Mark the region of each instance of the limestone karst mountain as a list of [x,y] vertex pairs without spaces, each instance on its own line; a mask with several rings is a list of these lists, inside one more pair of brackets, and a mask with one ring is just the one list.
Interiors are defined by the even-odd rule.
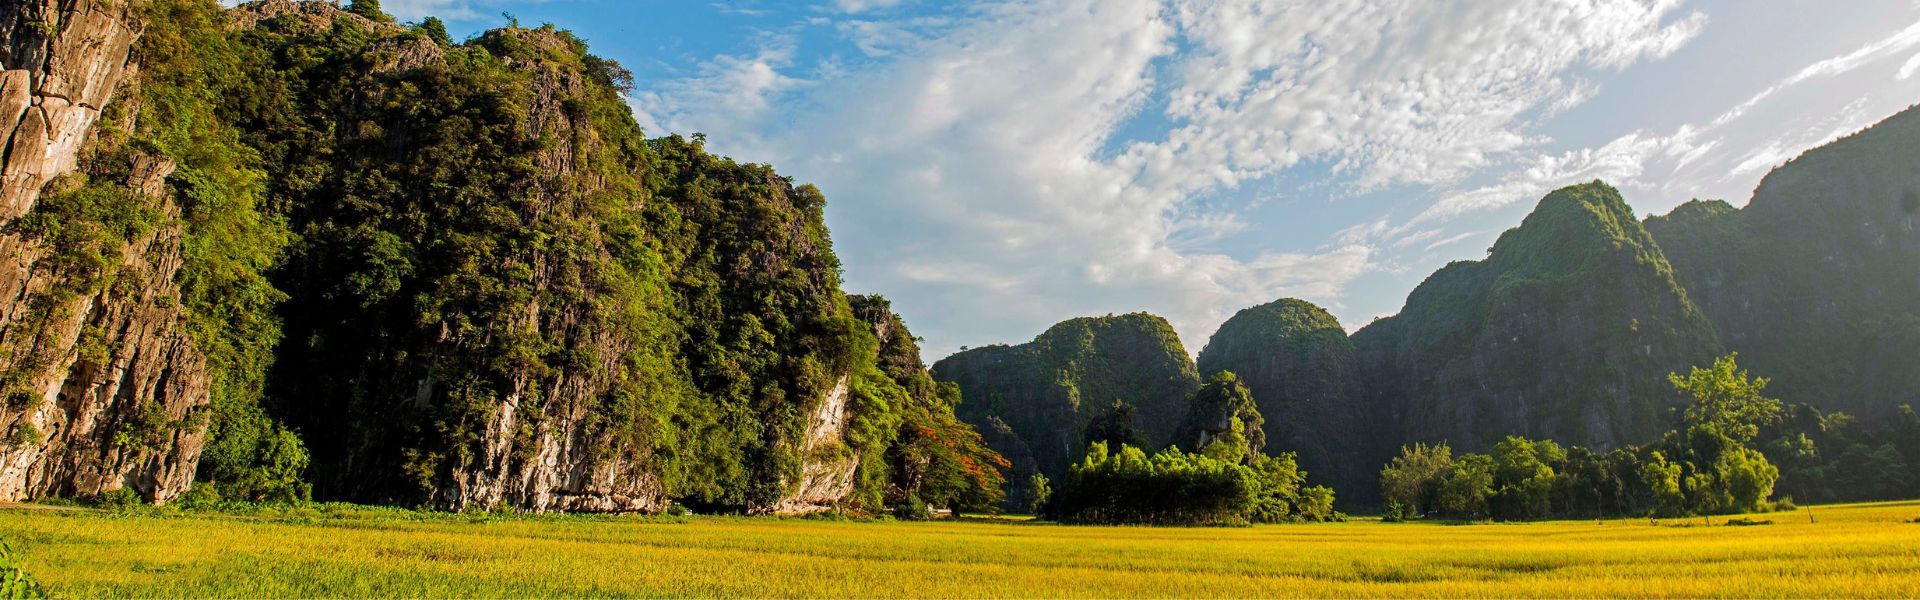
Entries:
[[1079,318],[1056,324],[1030,342],[1015,346],[989,346],[962,351],[935,363],[933,373],[937,379],[958,384],[966,399],[957,412],[963,419],[981,429],[992,448],[1014,461],[1008,504],[1018,507],[1025,500],[1027,478],[1035,472],[1057,479],[1085,448],[1085,431],[1089,422],[1120,404],[1131,412],[1130,421],[1150,445],[1166,445],[1186,412],[1186,398],[1201,385],[1191,358],[1166,320],[1143,312],[1114,316]]
[[[455,43],[435,21],[401,25],[375,10],[318,2],[263,0],[225,10],[212,0],[33,0],[0,5],[9,137],[0,243],[7,248],[11,303],[0,313],[6,445],[0,452],[0,498],[13,499],[133,490],[150,501],[168,501],[199,480],[229,496],[328,498],[449,508],[656,512],[676,501],[732,511],[799,513],[846,507],[873,511],[930,497],[982,502],[960,486],[998,486],[992,477],[927,477],[1000,460],[953,428],[952,403],[893,362],[918,362],[917,347],[898,345],[899,318],[884,307],[856,317],[822,218],[823,193],[761,166],[708,154],[700,138],[645,139],[621,96],[632,75],[562,29],[509,26]],[[943,452],[926,451],[921,435],[941,435]]]

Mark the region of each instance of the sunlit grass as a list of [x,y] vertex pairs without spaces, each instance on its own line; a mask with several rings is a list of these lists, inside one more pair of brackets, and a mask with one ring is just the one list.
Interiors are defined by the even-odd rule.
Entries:
[[175,513],[124,515],[86,512],[0,511],[0,538],[16,547],[31,572],[60,597],[288,596],[519,597],[523,596],[1148,597],[1422,596],[1913,597],[1920,593],[1920,502],[1813,507],[1814,524],[1804,511],[1755,516],[1774,523],[1747,527],[1638,520],[1463,525],[1360,522],[1215,529],[1074,527],[1006,521],[909,523],[720,518],[677,520],[622,518],[484,519],[355,508],[244,516]]

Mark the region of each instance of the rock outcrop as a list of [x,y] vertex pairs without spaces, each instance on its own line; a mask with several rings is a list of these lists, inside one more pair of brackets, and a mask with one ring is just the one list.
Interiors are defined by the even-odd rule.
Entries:
[[1220,456],[1237,455],[1248,462],[1268,448],[1269,441],[1265,429],[1266,422],[1251,393],[1239,377],[1230,372],[1220,371],[1210,375],[1207,381],[1190,399],[1187,413],[1173,435],[1172,444],[1189,452],[1200,453],[1213,452],[1212,445],[1232,442],[1240,447],[1215,455]]
[[0,129],[6,132],[5,154],[0,159],[0,289],[0,385],[5,391],[0,420],[6,439],[0,450],[0,500],[91,495],[126,488],[155,503],[166,501],[190,487],[205,435],[209,391],[208,362],[187,335],[174,276],[182,265],[180,211],[165,192],[174,163],[126,146],[125,139],[97,137],[95,125],[105,116],[120,132],[135,128],[131,109],[111,110],[113,103],[138,103],[138,69],[128,57],[142,30],[135,16],[139,2],[31,0],[0,4],[0,67]]
[[6,34],[0,49],[0,130],[6,133],[4,155],[0,157],[0,219],[16,219],[28,212],[48,181],[75,170],[82,145],[90,138],[94,126],[122,83],[131,80],[129,54],[142,29],[134,16],[138,2],[19,0],[0,5],[0,30]]
[[232,24],[266,62],[253,75],[271,100],[234,106],[232,119],[261,130],[250,137],[275,173],[301,174],[270,182],[301,242],[290,248],[274,282],[289,295],[283,309],[287,333],[266,384],[276,411],[309,436],[317,495],[368,502],[424,503],[449,510],[507,508],[532,511],[655,512],[678,500],[705,510],[799,514],[844,507],[858,487],[878,488],[886,479],[857,477],[882,440],[851,435],[862,401],[854,375],[877,360],[860,340],[872,337],[847,305],[822,218],[823,197],[761,165],[742,164],[707,153],[697,139],[644,140],[618,90],[631,75],[558,28],[502,28],[457,45],[321,3],[267,0],[234,8]]
[[801,451],[802,463],[800,475],[788,485],[789,492],[764,511],[775,514],[803,515],[831,510],[853,492],[856,474],[861,462],[859,453],[849,447],[846,437],[852,415],[851,398],[848,378],[842,378],[809,418]]

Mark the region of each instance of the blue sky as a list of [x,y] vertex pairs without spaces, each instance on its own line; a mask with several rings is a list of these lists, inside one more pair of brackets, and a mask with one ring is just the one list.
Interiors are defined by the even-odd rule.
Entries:
[[1920,101],[1920,2],[1913,0],[1786,1],[1576,0],[1230,0],[1042,0],[961,4],[928,0],[747,1],[585,0],[385,0],[386,8],[404,20],[440,14],[459,36],[500,25],[509,12],[524,24],[555,23],[631,68],[639,81],[630,102],[649,134],[705,132],[713,150],[820,185],[850,291],[888,295],[935,358],[963,346],[1026,341],[1056,320],[1143,309],[1169,318],[1195,353],[1220,322],[1242,308],[1286,295],[1326,306],[1351,328],[1397,311],[1414,285],[1447,261],[1476,258],[1553,187],[1599,178],[1615,184],[1641,214],[1661,213],[1691,198],[1721,198],[1740,205],[1771,166]]

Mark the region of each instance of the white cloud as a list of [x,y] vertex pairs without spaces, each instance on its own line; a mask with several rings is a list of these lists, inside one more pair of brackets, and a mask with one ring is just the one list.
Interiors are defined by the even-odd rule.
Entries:
[[1896,75],[1896,80],[1905,80],[1911,77],[1916,71],[1920,71],[1920,53],[1916,53],[1907,60],[1898,71]]
[[1670,136],[1650,136],[1637,132],[1622,136],[1600,147],[1540,156],[1527,167],[1508,173],[1499,183],[1448,194],[1400,228],[1389,230],[1389,234],[1423,224],[1446,220],[1464,214],[1536,199],[1556,188],[1569,184],[1600,179],[1621,187],[1640,184],[1639,178],[1650,163],[1658,159],[1684,160],[1697,154],[1696,134],[1693,129],[1684,127]]
[[834,4],[841,12],[852,13],[857,13],[871,10],[888,8],[902,4],[902,0],[835,0]]
[[[1187,0],[1048,0],[987,6],[937,37],[872,44],[895,58],[872,69],[812,83],[781,74],[791,54],[715,58],[696,78],[663,84],[636,96],[636,109],[655,131],[708,132],[719,149],[776,164],[823,187],[852,288],[888,292],[938,354],[962,344],[1018,341],[1067,316],[1146,309],[1171,319],[1192,351],[1236,309],[1290,294],[1335,305],[1350,282],[1378,268],[1379,250],[1362,231],[1328,240],[1276,240],[1274,246],[1307,249],[1235,256],[1205,247],[1245,225],[1232,209],[1198,207],[1195,200],[1309,161],[1331,164],[1353,190],[1405,184],[1443,185],[1543,141],[1530,131],[1538,118],[1576,106],[1595,91],[1575,70],[1614,69],[1671,53],[1700,31],[1704,16],[1679,12],[1669,0],[1219,2],[1205,5]],[[1620,169],[1617,156],[1636,143],[1541,161],[1542,172]],[[1144,139],[1113,140],[1136,117],[1165,120],[1172,128]],[[785,93],[805,98],[775,103]]]
[[[705,132],[702,127],[711,124],[755,122],[771,111],[777,98],[805,85],[806,81],[784,74],[780,71],[791,63],[793,50],[790,40],[776,38],[752,57],[718,56],[700,65],[698,77],[673,81],[651,89],[634,93],[630,99],[637,121],[650,134]],[[722,127],[730,136],[728,142],[737,148],[754,146],[760,135],[729,127]]]
[[[1920,23],[1916,23],[1890,36],[1861,47],[1847,54],[1834,57],[1811,64],[1787,78],[1763,90],[1745,102],[1724,113],[1714,121],[1713,125],[1721,125],[1741,117],[1757,105],[1785,89],[1817,77],[1828,77],[1846,73],[1870,63],[1907,50],[1920,44]],[[1908,73],[1907,69],[1903,66],[1902,73]],[[1905,75],[1900,75],[1898,79],[1906,79]]]
[[[1175,12],[1194,53],[1176,62],[1177,82],[1167,114],[1186,123],[1164,142],[1140,145],[1129,156],[1140,164],[1147,180],[1180,189],[1232,185],[1317,156],[1335,159],[1337,171],[1357,175],[1360,187],[1453,181],[1495,159],[1539,142],[1524,131],[1538,112],[1564,110],[1591,92],[1590,85],[1567,76],[1573,67],[1618,68],[1644,58],[1665,56],[1696,35],[1706,18],[1694,12],[1669,21],[1675,2],[1428,2],[1202,2],[1176,1]],[[1170,152],[1182,152],[1187,160],[1165,160]],[[1192,168],[1198,162],[1215,168]]]
[[[1838,93],[1821,94],[1847,104],[1827,110],[1807,110],[1804,104],[1795,107],[1800,114],[1790,119],[1757,117],[1753,111],[1810,81],[1847,74],[1920,44],[1920,24],[1915,24],[1844,54],[1811,63],[1703,124],[1684,124],[1665,137],[1634,131],[1602,146],[1539,156],[1524,168],[1508,172],[1494,184],[1449,193],[1405,224],[1390,227],[1381,222],[1368,232],[1375,238],[1406,239],[1412,229],[1471,213],[1536,200],[1556,187],[1599,178],[1625,189],[1639,189],[1657,198],[1689,198],[1713,189],[1747,189],[1770,169],[1803,152],[1865,127],[1878,114],[1869,109],[1868,98]],[[1920,55],[1902,65],[1898,81],[1920,66]]]

